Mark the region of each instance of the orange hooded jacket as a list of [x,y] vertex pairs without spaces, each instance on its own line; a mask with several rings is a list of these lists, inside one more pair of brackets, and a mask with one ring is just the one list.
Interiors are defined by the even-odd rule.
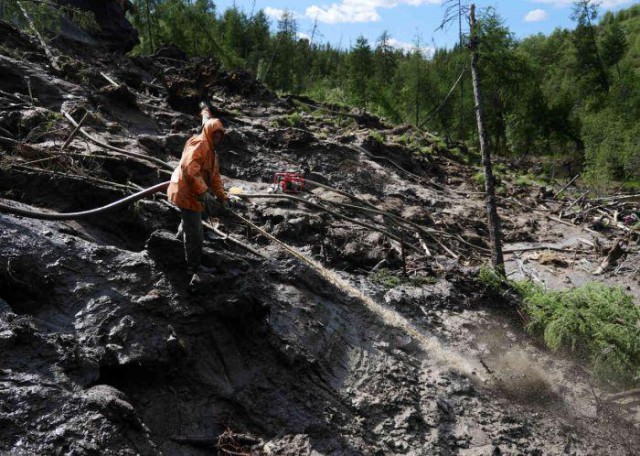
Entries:
[[204,124],[202,133],[193,136],[186,142],[179,165],[173,172],[167,194],[170,201],[180,208],[200,212],[205,211],[203,206],[196,197],[211,189],[219,201],[225,201],[227,197],[219,171],[219,165],[212,142],[214,132],[220,130],[224,133],[224,127],[219,119],[210,119]]

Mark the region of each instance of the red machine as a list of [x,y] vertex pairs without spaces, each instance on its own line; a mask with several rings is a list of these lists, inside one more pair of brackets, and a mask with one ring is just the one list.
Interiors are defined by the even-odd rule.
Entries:
[[294,172],[282,172],[280,173],[275,173],[273,182],[275,187],[276,191],[281,191],[284,193],[296,194],[302,192],[304,185],[304,179],[302,174]]

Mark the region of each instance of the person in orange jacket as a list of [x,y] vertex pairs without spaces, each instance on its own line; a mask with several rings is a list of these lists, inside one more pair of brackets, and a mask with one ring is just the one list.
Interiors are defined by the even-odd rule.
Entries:
[[220,119],[212,118],[209,108],[203,107],[201,112],[203,123],[202,132],[189,138],[184,147],[179,165],[173,172],[167,194],[170,201],[180,209],[182,222],[178,231],[178,237],[183,237],[187,271],[192,278],[191,283],[199,281],[198,273],[201,266],[203,239],[202,217],[204,212],[207,215],[216,215],[229,207],[229,197],[225,192],[219,169],[219,164],[215,149],[222,139],[225,131]]

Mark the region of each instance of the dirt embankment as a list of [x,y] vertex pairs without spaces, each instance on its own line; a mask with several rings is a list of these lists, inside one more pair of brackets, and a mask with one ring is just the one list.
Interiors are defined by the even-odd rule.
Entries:
[[[223,234],[208,233],[203,263],[213,271],[209,281],[195,291],[188,288],[181,243],[174,236],[179,217],[160,195],[108,213],[71,221],[42,221],[0,213],[0,453],[14,455],[72,455],[345,454],[632,454],[640,443],[635,420],[618,404],[609,402],[577,362],[551,355],[523,333],[516,315],[474,278],[487,250],[483,202],[472,182],[473,169],[464,164],[464,148],[448,148],[432,136],[405,127],[393,128],[370,116],[340,113],[299,98],[279,99],[244,73],[225,74],[215,60],[189,59],[168,48],[147,59],[101,55],[67,56],[67,65],[54,75],[36,42],[14,30],[0,44],[0,105],[0,203],[67,213],[100,206],[167,179],[167,164],[176,165],[184,142],[198,127],[197,100],[216,99],[216,109],[229,131],[219,153],[227,188],[235,187],[246,199],[236,212],[333,272],[314,269],[230,214],[219,219]],[[545,280],[579,271],[601,263],[606,253],[571,245],[571,239],[586,236],[582,227],[574,234],[546,215],[569,202],[509,184],[500,208],[509,248],[551,245],[562,262],[546,263],[524,251],[509,253],[509,268]],[[272,173],[291,169],[303,171],[308,179],[332,188],[309,184],[301,202],[270,193]],[[638,263],[637,240],[629,239],[625,256],[597,277],[638,287],[637,278],[624,272]],[[605,245],[618,237],[614,227],[589,237]],[[74,129],[63,113],[78,121],[86,115],[82,132],[63,147]],[[405,269],[409,277],[401,280],[389,272]],[[253,249],[254,253],[226,238],[224,232]],[[559,246],[560,231],[571,238]]]

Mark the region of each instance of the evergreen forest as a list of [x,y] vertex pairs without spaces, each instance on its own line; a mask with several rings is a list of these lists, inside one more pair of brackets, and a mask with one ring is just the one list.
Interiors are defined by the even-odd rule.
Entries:
[[[571,177],[577,174],[597,190],[608,191],[613,184],[631,189],[640,185],[640,4],[620,11],[603,13],[595,0],[576,0],[572,9],[573,30],[557,29],[549,36],[540,34],[518,41],[495,9],[479,10],[479,64],[491,150],[496,156],[533,162],[549,177]],[[394,123],[408,123],[439,135],[449,141],[466,141],[472,149],[477,140],[473,95],[469,65],[469,41],[463,7],[459,17],[452,17],[452,29],[462,23],[459,44],[452,49],[440,48],[426,55],[424,43],[416,40],[413,50],[405,52],[391,46],[393,31],[385,31],[373,43],[361,35],[349,49],[341,49],[322,42],[321,25],[316,24],[308,37],[301,38],[294,14],[286,10],[273,25],[265,12],[254,8],[248,11],[235,6],[220,12],[212,0],[134,0],[129,19],[139,31],[140,43],[132,53],[149,56],[165,45],[175,45],[190,56],[216,57],[226,70],[245,70],[272,89],[280,92],[307,96],[317,101],[352,107],[378,115]]]

